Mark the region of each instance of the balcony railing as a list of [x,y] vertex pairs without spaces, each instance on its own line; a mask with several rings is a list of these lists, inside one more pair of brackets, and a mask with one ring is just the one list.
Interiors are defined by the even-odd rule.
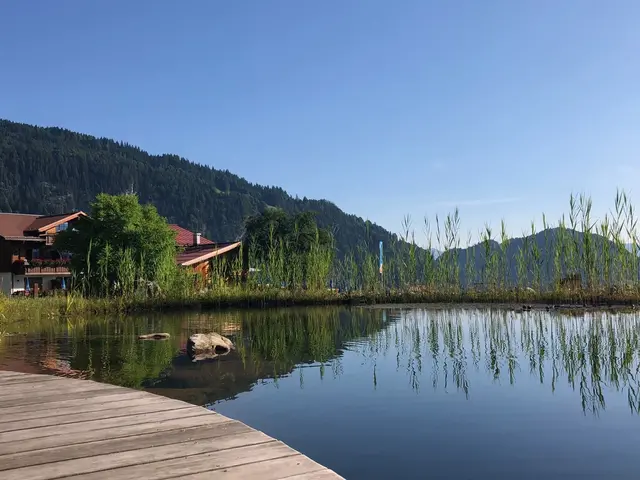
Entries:
[[34,266],[30,265],[24,267],[25,274],[58,274],[62,276],[65,275],[69,275],[70,273],[68,266]]
[[25,260],[14,263],[14,273],[19,274],[44,274],[65,276],[70,274],[69,265],[69,260],[67,259],[35,258],[29,261]]

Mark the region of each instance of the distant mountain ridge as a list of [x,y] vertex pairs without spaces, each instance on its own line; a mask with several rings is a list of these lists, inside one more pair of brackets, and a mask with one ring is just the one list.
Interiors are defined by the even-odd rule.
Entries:
[[231,241],[242,237],[244,218],[270,207],[278,207],[291,214],[314,210],[319,226],[333,229],[339,253],[355,250],[358,245],[367,243],[372,251],[376,251],[379,240],[389,244],[397,240],[397,236],[379,226],[354,215],[345,213],[330,201],[293,198],[281,188],[256,185],[228,171],[196,164],[176,155],[151,155],[139,148],[125,143],[73,132],[62,128],[40,127],[0,119],[0,211],[51,214],[86,208],[99,192],[117,194],[134,190],[143,202],[151,202],[168,221],[200,233],[216,241]]
[[[505,250],[508,268],[508,280],[510,284],[516,285],[519,277],[518,268],[518,258],[519,252],[532,252],[534,245],[539,254],[538,263],[543,285],[548,285],[553,279],[555,264],[556,246],[558,242],[560,229],[556,227],[541,231],[529,236],[512,238],[507,240]],[[461,285],[466,287],[469,281],[467,277],[468,265],[472,264],[474,276],[470,283],[478,283],[481,273],[486,271],[487,265],[487,249],[484,242],[469,247],[451,250],[444,252],[438,257],[437,262],[446,262],[448,256],[457,255],[460,280]],[[602,266],[602,256],[603,248],[607,245],[612,256],[618,256],[616,243],[598,234],[591,234],[591,241],[596,269],[599,273]],[[585,241],[583,232],[566,229],[564,233],[566,239],[577,244],[577,255],[581,256],[585,250]],[[497,240],[489,240],[488,245],[489,256],[495,254],[499,258],[502,254],[502,246]],[[559,263],[563,276],[569,273],[567,256],[559,249]],[[532,282],[534,274],[531,267],[535,262],[530,255],[527,273],[527,278]],[[628,251],[629,259],[634,246],[623,244],[624,256]],[[585,275],[584,271],[578,269],[580,274]]]

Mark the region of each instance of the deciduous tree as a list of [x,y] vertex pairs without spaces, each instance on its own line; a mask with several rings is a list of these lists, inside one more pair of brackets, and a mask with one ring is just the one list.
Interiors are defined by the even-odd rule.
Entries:
[[142,281],[152,281],[163,285],[175,270],[175,257],[176,251],[175,232],[170,229],[165,218],[160,216],[153,205],[141,205],[136,194],[110,195],[102,193],[91,204],[90,215],[77,221],[72,228],[60,233],[56,240],[56,248],[72,253],[71,266],[72,272],[92,294],[109,294],[116,284],[125,293],[130,293]]

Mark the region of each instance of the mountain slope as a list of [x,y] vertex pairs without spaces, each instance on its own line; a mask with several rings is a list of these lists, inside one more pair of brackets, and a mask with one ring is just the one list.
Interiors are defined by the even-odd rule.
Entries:
[[[560,247],[561,243],[560,238],[565,238],[565,243],[570,242],[577,246],[576,265],[581,265],[578,261],[585,251],[585,240],[583,232],[566,229],[562,235],[559,228],[550,228],[525,237],[513,238],[507,240],[504,257],[502,254],[501,245],[492,239],[488,245],[489,256],[485,244],[481,243],[471,247],[449,251],[438,256],[438,262],[446,262],[449,255],[457,255],[461,285],[468,286],[467,272],[473,273],[472,284],[482,283],[486,278],[487,258],[494,254],[496,259],[506,258],[508,271],[507,276],[509,284],[517,286],[519,277],[518,266],[518,256],[523,252],[522,260],[526,266],[527,278],[529,282],[535,283],[533,245],[539,253],[537,264],[539,265],[540,280],[543,285],[548,285],[553,281],[555,269],[559,266],[563,276],[570,273],[568,249]],[[594,270],[599,279],[602,275],[604,249],[608,248],[609,258],[618,258],[622,255],[632,264],[632,255],[624,244],[622,252],[618,253],[616,243],[598,234],[592,234],[590,240]],[[505,272],[504,265],[495,267],[501,272]],[[586,276],[585,270],[578,268],[579,272]],[[469,263],[474,265],[473,270],[468,270]],[[556,248],[558,257],[556,267]]]
[[293,198],[280,188],[255,185],[229,172],[199,165],[174,155],[151,155],[136,147],[104,138],[98,138],[58,128],[46,128],[0,120],[0,211],[50,214],[86,208],[98,192],[114,194],[135,190],[142,202],[152,202],[169,221],[200,232],[217,241],[232,241],[242,235],[244,218],[270,206],[281,208],[289,213],[316,211],[319,226],[333,228],[339,252],[347,252],[362,242],[368,242],[374,252],[379,240],[390,244],[396,237],[381,227],[345,213],[330,201]]

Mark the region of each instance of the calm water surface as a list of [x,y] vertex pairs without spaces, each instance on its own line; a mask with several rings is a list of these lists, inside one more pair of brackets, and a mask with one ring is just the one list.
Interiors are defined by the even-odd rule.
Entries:
[[[8,327],[15,334],[0,340],[0,368],[75,376],[138,388],[208,407],[266,432],[350,479],[410,478],[475,479],[640,479],[640,338],[640,316],[633,314],[592,313],[577,317],[543,312],[516,313],[504,310],[474,309],[431,310],[413,309],[312,309],[195,314],[121,319],[94,319],[58,323],[42,320]],[[230,337],[238,347],[232,354],[201,362],[192,362],[183,349],[190,333],[216,331]],[[136,340],[138,333],[170,332],[170,341],[146,342]]]

